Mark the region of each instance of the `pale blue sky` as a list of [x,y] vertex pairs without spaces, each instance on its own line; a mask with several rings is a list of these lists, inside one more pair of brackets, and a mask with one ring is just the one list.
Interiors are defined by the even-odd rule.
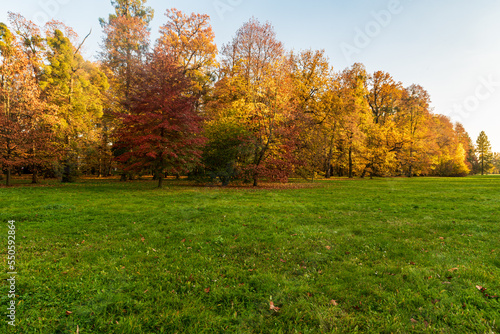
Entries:
[[[462,122],[474,141],[482,129],[488,135],[495,151],[500,152],[500,2],[496,0],[341,0],[280,1],[246,0],[149,0],[148,4],[155,9],[155,18],[152,23],[152,39],[157,36],[158,27],[165,22],[163,14],[167,8],[174,7],[188,13],[194,12],[210,14],[218,46],[228,42],[239,27],[253,15],[261,21],[272,21],[279,39],[284,42],[288,49],[325,49],[335,70],[341,70],[355,62],[363,62],[370,73],[379,70],[387,71],[406,86],[413,83],[420,84],[430,92],[435,112],[447,115]],[[109,0],[21,0],[10,3],[4,0],[0,4],[0,22],[6,22],[8,11],[17,12],[34,21],[42,21],[47,18],[55,18],[74,28],[81,36],[85,36],[92,27],[93,33],[86,44],[85,55],[92,58],[97,53],[102,36],[98,18],[107,16],[112,10]]]

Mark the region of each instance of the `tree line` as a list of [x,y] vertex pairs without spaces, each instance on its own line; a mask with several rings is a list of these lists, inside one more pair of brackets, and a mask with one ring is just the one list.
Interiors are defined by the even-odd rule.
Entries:
[[257,185],[261,179],[286,182],[291,175],[307,178],[342,176],[354,177],[431,175],[436,176],[463,176],[500,170],[499,155],[493,154],[487,136],[482,132],[475,145],[460,122],[453,124],[449,118],[433,112],[429,93],[418,84],[405,87],[388,73],[381,71],[370,73],[359,62],[341,71],[334,71],[323,50],[288,51],[278,39],[272,25],[252,18],[241,26],[230,41],[218,49],[208,15],[182,13],[175,9],[168,9],[157,40],[151,43],[149,26],[155,12],[146,5],[146,0],[112,0],[115,12],[100,21],[104,34],[98,62],[84,59],[80,52],[86,38],[80,41],[72,28],[53,20],[41,28],[18,14],[9,13],[9,25],[0,23],[0,162],[9,186],[12,173],[22,170],[31,173],[34,184],[40,176],[57,177],[68,183],[81,174],[104,176],[118,174],[124,180],[144,174],[154,175],[160,186],[167,175],[184,175],[203,180],[215,180],[225,185],[234,180],[243,180]]

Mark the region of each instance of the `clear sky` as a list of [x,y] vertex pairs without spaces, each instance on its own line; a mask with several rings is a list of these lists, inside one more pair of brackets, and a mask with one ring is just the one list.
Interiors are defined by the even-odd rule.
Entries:
[[[325,49],[335,70],[341,70],[357,62],[364,63],[370,73],[379,70],[388,72],[407,87],[413,83],[422,85],[430,93],[436,113],[448,115],[454,120],[462,122],[474,141],[483,129],[488,136],[495,152],[500,151],[500,0],[311,0],[307,1],[233,0],[149,0],[147,4],[155,10],[155,17],[152,23],[152,39],[156,38],[158,29],[165,21],[164,13],[167,8],[175,7],[187,13],[195,12],[210,14],[218,46],[228,42],[240,26],[252,16],[262,21],[270,21],[274,25],[279,39],[290,49]],[[93,32],[85,46],[85,55],[90,58],[96,55],[103,35],[97,18],[107,16],[113,9],[109,0],[24,0],[15,2],[2,0],[0,4],[0,22],[7,22],[7,11],[17,12],[38,23],[53,17],[74,28],[80,36],[85,36],[92,27]]]

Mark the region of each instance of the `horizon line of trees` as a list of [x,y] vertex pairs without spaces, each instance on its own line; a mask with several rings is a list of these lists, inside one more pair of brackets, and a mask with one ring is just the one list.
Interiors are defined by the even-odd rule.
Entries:
[[22,168],[33,175],[33,183],[38,182],[39,175],[61,178],[62,182],[70,182],[81,173],[102,176],[118,174],[125,180],[144,174],[153,174],[161,186],[166,175],[185,175],[204,180],[217,180],[224,185],[234,180],[248,181],[257,186],[262,179],[286,182],[291,175],[307,178],[341,176],[355,177],[390,176],[462,176],[481,173],[500,172],[500,155],[492,152],[487,136],[482,131],[475,145],[462,125],[432,111],[429,93],[419,85],[404,86],[385,72],[368,73],[362,64],[357,63],[341,71],[334,71],[323,50],[287,51],[277,38],[272,25],[253,18],[243,24],[229,43],[217,48],[208,15],[194,14],[187,15],[175,9],[166,10],[166,23],[160,27],[160,37],[151,45],[149,24],[155,12],[146,5],[146,0],[112,0],[115,12],[100,21],[104,35],[98,63],[86,60],[79,54],[86,37],[80,43],[72,28],[53,20],[41,28],[18,14],[9,13],[9,26],[0,22],[0,165],[9,186],[12,173]]

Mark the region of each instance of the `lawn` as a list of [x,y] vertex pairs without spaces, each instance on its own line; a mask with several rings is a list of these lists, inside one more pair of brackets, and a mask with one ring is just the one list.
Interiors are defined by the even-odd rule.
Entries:
[[[479,333],[500,333],[500,256],[500,176],[462,178],[406,178],[359,180],[336,180],[269,188],[195,187],[187,182],[169,181],[164,189],[158,190],[152,181],[83,180],[66,186],[49,181],[43,186],[25,185],[0,189],[1,252],[4,265],[0,304],[3,311],[0,333],[78,333],[114,333]],[[7,324],[8,291],[7,242],[9,220],[15,220],[17,259],[15,328]]]

